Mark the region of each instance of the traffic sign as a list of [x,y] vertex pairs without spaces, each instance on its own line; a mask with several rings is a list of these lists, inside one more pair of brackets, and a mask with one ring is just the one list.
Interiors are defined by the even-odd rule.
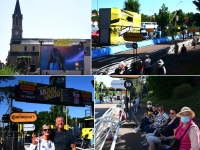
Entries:
[[133,86],[133,82],[130,80],[126,80],[124,83],[124,87],[127,89],[131,89]]
[[111,87],[114,88],[124,88],[124,80],[112,80],[111,83]]
[[137,49],[138,48],[138,44],[137,43],[133,43],[132,46],[133,49]]
[[20,109],[22,108],[12,107],[12,111],[15,112],[22,112],[24,110]]
[[124,40],[127,41],[142,41],[142,34],[138,33],[125,33],[123,36]]
[[16,112],[10,114],[10,121],[13,122],[17,123],[22,122],[33,122],[37,120],[37,115],[33,112],[25,112],[15,113]]
[[23,124],[23,131],[34,131],[35,129],[35,125],[33,124]]

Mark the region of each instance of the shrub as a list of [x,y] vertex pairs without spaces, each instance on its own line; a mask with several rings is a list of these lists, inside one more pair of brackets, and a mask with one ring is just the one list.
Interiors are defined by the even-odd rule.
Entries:
[[148,93],[148,97],[150,97],[154,96],[154,92],[153,91],[149,91]]
[[184,83],[179,86],[174,88],[173,93],[173,98],[178,99],[188,97],[192,95],[193,93],[191,85],[187,83]]

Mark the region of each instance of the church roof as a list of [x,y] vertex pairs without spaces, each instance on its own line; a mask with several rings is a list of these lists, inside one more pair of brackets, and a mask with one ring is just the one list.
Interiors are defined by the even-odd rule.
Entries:
[[[16,40],[18,39],[11,39],[11,43],[9,44],[40,44],[40,41],[42,41],[42,44],[45,45],[54,45],[54,40],[56,39],[44,38],[24,38],[20,39]],[[71,39],[73,40],[73,44],[76,45],[80,43],[81,42],[85,42],[89,40],[90,42],[90,39]]]
[[16,14],[20,17],[22,17],[21,11],[20,7],[19,0],[17,0],[16,3],[14,13],[13,15],[17,15]]

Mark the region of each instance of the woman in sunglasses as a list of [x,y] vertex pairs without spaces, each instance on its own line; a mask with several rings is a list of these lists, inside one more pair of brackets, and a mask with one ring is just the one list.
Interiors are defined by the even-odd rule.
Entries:
[[33,138],[32,140],[32,144],[29,146],[28,150],[55,150],[55,148],[54,144],[50,138],[51,130],[51,126],[48,124],[44,124],[42,128],[42,136]]
[[[170,111],[170,118],[168,120],[167,124],[160,130],[155,130],[154,133],[150,133],[146,135],[147,139],[146,137],[147,142],[151,149],[151,150],[155,150],[155,144],[160,144],[163,139],[163,136],[173,136],[174,134],[174,129],[178,127],[179,126],[180,118],[176,117],[177,113],[179,112],[178,109],[174,108],[171,108]],[[163,142],[161,143],[166,144],[167,144],[169,143]]]

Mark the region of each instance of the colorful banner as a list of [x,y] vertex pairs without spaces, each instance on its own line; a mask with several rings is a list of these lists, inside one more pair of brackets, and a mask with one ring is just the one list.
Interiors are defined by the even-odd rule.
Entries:
[[71,39],[58,39],[54,40],[54,46],[73,46],[73,40]]
[[84,47],[80,45],[68,46],[48,46],[43,45],[41,46],[40,61],[40,66],[41,70],[83,70],[84,68]]

